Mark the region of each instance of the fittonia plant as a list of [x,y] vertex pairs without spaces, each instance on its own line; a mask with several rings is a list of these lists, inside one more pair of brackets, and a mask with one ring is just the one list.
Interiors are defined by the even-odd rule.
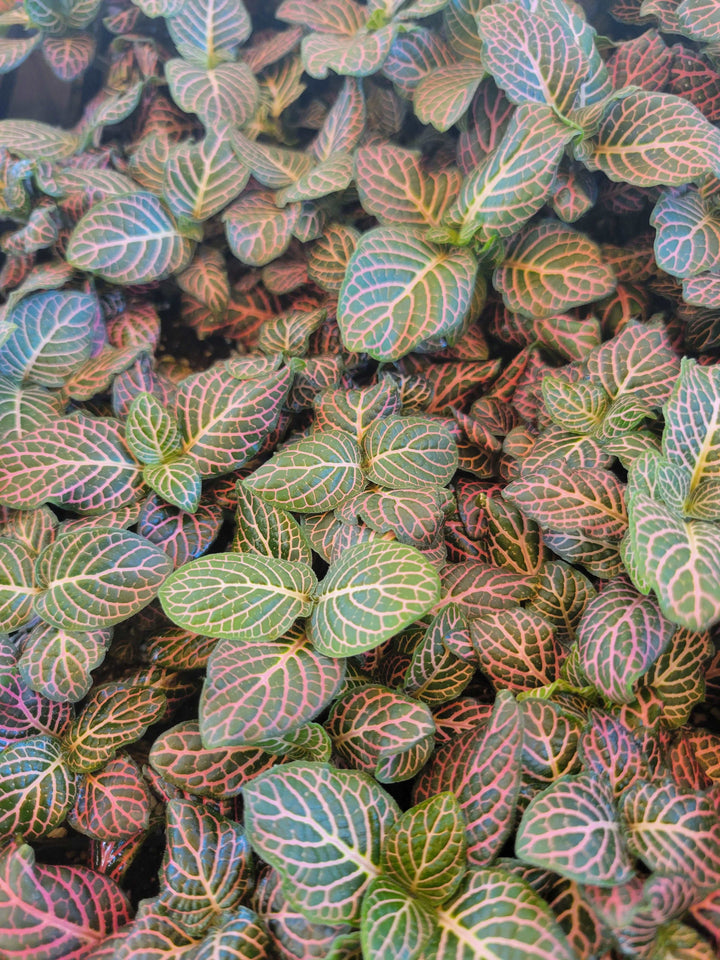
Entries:
[[720,946],[720,656],[713,651],[720,618],[720,10],[717,0],[616,0],[608,5],[547,0],[286,0],[278,5],[220,0],[0,0],[0,71],[44,57],[61,82],[74,82],[92,63],[104,80],[72,130],[15,118],[0,120],[1,242],[0,372],[0,956],[6,960],[320,960],[709,960]]

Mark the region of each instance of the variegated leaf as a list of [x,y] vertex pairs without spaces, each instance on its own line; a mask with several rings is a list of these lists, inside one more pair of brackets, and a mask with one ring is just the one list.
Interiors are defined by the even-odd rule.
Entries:
[[40,624],[34,628],[25,641],[22,654],[18,662],[20,675],[30,688],[41,693],[50,700],[62,702],[78,702],[86,695],[92,684],[90,672],[103,662],[112,637],[112,631],[106,629],[83,632],[73,632],[46,624]]
[[3,949],[8,960],[45,960],[62,957],[85,957],[106,938],[130,920],[131,912],[127,898],[114,881],[88,868],[36,864],[32,847],[11,842],[0,855],[0,926],[3,938]]
[[347,152],[337,152],[302,175],[292,184],[277,192],[275,199],[278,205],[282,207],[289,203],[321,199],[333,193],[345,190],[352,181],[353,171],[353,159],[351,154]]
[[286,736],[313,719],[331,702],[340,688],[345,670],[343,661],[328,658],[315,652],[301,632],[296,636],[270,644],[236,640],[231,644],[221,644],[210,658],[200,704],[200,729],[204,745],[209,749],[260,744],[273,738]]
[[483,76],[483,72],[475,60],[462,60],[433,70],[420,79],[414,90],[413,103],[415,114],[422,123],[431,124],[440,132],[444,132],[461,119],[468,109]]
[[95,205],[76,226],[71,236],[66,253],[67,260],[78,269],[97,274],[104,279],[121,284],[135,284],[163,278],[187,265],[192,252],[191,243],[181,235],[158,199],[150,193],[138,192],[124,197],[111,199]]
[[249,177],[249,171],[236,157],[224,137],[210,130],[199,144],[182,144],[172,152],[165,166],[163,185],[163,196],[169,208],[175,216],[203,222],[222,210],[241,193]]
[[507,688],[521,692],[544,686],[557,678],[560,664],[560,651],[554,637],[552,626],[545,618],[534,612],[517,607],[510,610],[503,610],[485,614],[470,622],[470,635],[474,652],[480,667],[499,688]]
[[151,393],[143,392],[136,395],[128,411],[126,421],[126,442],[135,457],[145,464],[159,463],[179,451],[181,444],[177,423],[173,417]]
[[616,283],[613,271],[603,260],[599,247],[585,235],[558,223],[547,220],[533,225],[520,232],[509,245],[503,264],[494,271],[493,283],[501,294],[508,309],[533,317],[542,318],[573,307],[588,304],[613,292]]
[[42,735],[26,738],[10,744],[0,751],[0,775],[4,784],[0,802],[0,835],[7,839],[19,834],[26,839],[38,839],[48,834],[62,823],[75,799],[76,787],[75,777],[66,764],[61,742],[53,736]]
[[324,763],[293,763],[284,766],[281,772],[270,771],[255,778],[244,790],[245,827],[252,845],[262,858],[278,870],[283,878],[283,893],[309,920],[332,924],[359,921],[362,898],[370,881],[380,873],[380,848],[386,832],[399,817],[399,810],[394,800],[366,774],[335,769]]
[[524,104],[515,111],[498,147],[464,182],[457,201],[448,214],[450,221],[459,223],[459,240],[464,243],[476,236],[487,241],[494,236],[511,236],[543,205],[553,179],[558,162],[566,145],[573,137],[573,130],[560,122],[550,107],[543,104]]
[[149,789],[137,764],[130,756],[123,754],[110,761],[98,771],[83,776],[75,804],[68,817],[68,821],[75,830],[96,840],[111,841],[133,837],[148,829],[152,802]]
[[80,773],[90,773],[97,770],[114,757],[119,748],[133,743],[142,737],[148,726],[161,718],[166,710],[166,698],[161,689],[121,683],[111,683],[97,688],[86,702],[81,714],[72,723],[65,736],[63,743],[65,761],[71,770]]
[[39,591],[35,584],[34,568],[36,553],[28,545],[6,537],[0,537],[0,631],[11,632],[32,620],[34,600]]
[[238,47],[248,38],[252,29],[250,19],[242,0],[186,0],[174,16],[169,16],[167,20],[168,31],[181,57],[206,69],[212,69],[220,62],[233,60]]
[[371,481],[389,489],[403,487],[423,489],[443,486],[451,480],[457,467],[457,446],[449,431],[440,423],[422,417],[390,415],[378,421],[369,428],[363,438],[364,468]]
[[67,159],[73,155],[79,146],[79,136],[52,125],[29,120],[5,119],[0,122],[0,140],[8,151],[20,157],[40,158],[46,160],[58,160]]
[[682,98],[671,94],[642,90],[633,90],[610,102],[591,141],[587,141],[575,152],[591,170],[600,170],[611,179],[642,187],[683,185],[711,172],[719,173],[718,154],[720,147],[720,134],[697,108]]
[[273,506],[301,513],[319,513],[332,510],[361,489],[364,482],[360,462],[360,452],[357,442],[347,434],[336,431],[324,431],[307,439],[303,439],[278,452],[265,464],[253,472],[243,483]]
[[56,421],[62,414],[64,407],[62,399],[57,393],[41,387],[31,386],[23,387],[14,380],[6,377],[0,377],[0,431],[6,441],[18,439],[51,421]]
[[614,400],[629,396],[658,408],[668,399],[680,369],[680,363],[672,344],[668,329],[660,322],[639,323],[630,321],[618,334],[588,355],[588,371],[592,379],[598,379],[609,396]]
[[658,266],[672,276],[687,278],[711,269],[720,257],[720,231],[710,211],[706,210],[699,192],[691,187],[688,191],[664,190],[652,211],[650,223],[656,228],[655,256]]
[[[326,722],[326,727],[337,753],[348,765],[372,775],[381,782],[395,782],[411,778],[426,761],[432,748],[435,727],[429,707],[399,692],[377,684],[368,684],[355,687],[334,701]],[[383,761],[396,760],[409,752],[416,748],[417,760],[413,758],[409,766],[401,763],[400,770],[393,768],[386,770]]]
[[440,598],[440,584],[436,569],[415,548],[402,544],[383,541],[371,541],[357,544],[344,552],[331,566],[319,589],[317,604],[312,612],[310,636],[317,651],[329,656],[345,657],[373,649],[425,614]]
[[360,234],[355,228],[339,223],[330,223],[325,229],[322,237],[315,242],[308,257],[307,266],[309,278],[324,290],[331,293],[338,293],[342,286],[348,261],[358,241]]
[[35,600],[35,611],[47,622],[62,629],[75,630],[109,626],[121,622],[144,607],[152,600],[171,569],[171,564],[164,552],[139,535],[123,530],[101,527],[76,534],[67,533],[42,552],[36,564],[36,578],[43,591]]
[[242,126],[253,116],[259,100],[260,91],[252,71],[245,63],[222,63],[212,69],[197,66],[180,58],[168,60],[164,68],[171,95],[179,107],[187,113],[196,113],[208,130],[228,126]]
[[643,597],[625,579],[610,582],[602,592],[588,603],[577,633],[580,664],[588,678],[611,700],[617,703],[632,703],[635,698],[634,686],[670,643],[676,626],[664,617],[653,599]]
[[311,568],[304,564],[253,554],[224,553],[199,558],[170,575],[160,591],[160,600],[167,616],[181,627],[209,636],[228,639],[270,641],[283,635],[298,617],[310,615],[312,607],[311,598],[317,582]]
[[578,773],[582,767],[577,749],[584,722],[553,700],[545,700],[535,696],[529,696],[520,703],[523,727],[523,744],[522,757],[525,777],[544,784],[551,783],[566,774]]
[[194,514],[198,509],[202,488],[202,481],[194,459],[188,456],[171,459],[167,462],[148,464],[143,469],[143,480],[163,501],[181,511]]
[[242,262],[254,266],[262,266],[282,255],[287,249],[300,213],[299,205],[291,204],[283,208],[277,206],[271,193],[258,191],[247,194],[233,204],[223,215],[228,243],[233,254]]
[[371,956],[377,960],[389,960],[400,955],[409,960],[417,960],[426,955],[424,951],[435,929],[434,917],[426,904],[411,895],[405,887],[393,879],[382,876],[371,880],[363,898],[360,933],[363,956]]
[[304,38],[301,49],[304,68],[310,76],[319,79],[325,78],[330,70],[344,76],[365,77],[375,73],[382,65],[387,57],[398,29],[398,25],[392,22],[373,31],[359,32],[351,36],[344,36],[328,33],[314,33]]
[[471,303],[477,267],[475,258],[469,249],[441,247],[426,241],[418,230],[380,227],[363,234],[349,262],[339,300],[338,320],[347,349],[368,353],[377,360],[398,360],[430,337],[446,336],[459,327]]
[[195,510],[191,513],[186,511],[183,506],[167,503],[161,498],[151,495],[143,502],[137,521],[137,532],[159,547],[167,554],[175,568],[180,566],[206,553],[220,531],[223,521],[223,512],[217,504],[189,504]]
[[243,483],[237,483],[237,496],[236,525],[232,548],[239,553],[258,553],[265,556],[311,564],[312,556],[308,542],[300,526],[290,513],[267,502]]
[[626,883],[633,875],[632,864],[611,790],[604,781],[590,774],[582,773],[561,777],[533,799],[523,815],[517,834],[515,847],[517,855],[523,860],[582,883],[592,882],[596,886],[606,887]]
[[4,38],[0,39],[0,75],[12,72],[26,60],[43,39],[43,34],[39,32],[26,37]]
[[312,154],[319,161],[327,160],[337,152],[352,152],[362,135],[366,118],[365,100],[362,86],[360,82],[351,78],[347,78],[327,115],[320,131],[310,147]]

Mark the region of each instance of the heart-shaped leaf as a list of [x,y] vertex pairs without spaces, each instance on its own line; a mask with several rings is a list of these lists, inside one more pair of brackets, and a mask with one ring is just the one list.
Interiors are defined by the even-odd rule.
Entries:
[[212,69],[220,62],[233,60],[238,47],[248,38],[252,28],[250,19],[242,0],[186,0],[176,14],[168,17],[167,28],[178,51],[183,58],[206,69]]
[[38,624],[26,639],[18,666],[21,675],[30,688],[41,693],[49,699],[61,702],[78,702],[86,695],[92,684],[90,672],[101,664],[111,641],[112,631],[107,629],[82,632],[73,632],[46,624]]
[[319,589],[317,604],[312,614],[310,637],[317,650],[327,656],[345,657],[373,649],[425,614],[440,598],[440,583],[436,570],[415,548],[402,544],[379,541],[358,544],[345,551],[331,566]]
[[241,193],[249,177],[249,170],[237,159],[225,138],[209,131],[199,144],[182,144],[172,152],[164,168],[163,196],[169,208],[176,217],[197,221],[204,221],[221,211]]
[[427,242],[419,230],[381,227],[363,233],[349,262],[339,300],[338,320],[347,349],[369,353],[374,359],[389,361],[400,359],[428,338],[446,335],[459,326],[470,306],[478,263],[469,249],[443,247]]
[[375,422],[366,432],[363,439],[363,450],[365,457],[365,470],[370,480],[382,486],[392,488],[402,487],[419,488],[443,486],[450,481],[457,467],[457,444],[444,425],[422,417],[403,417],[391,415]]
[[282,771],[270,771],[257,777],[244,788],[245,827],[253,848],[283,876],[283,894],[309,919],[330,924],[358,922],[363,897],[369,882],[380,873],[380,849],[385,834],[400,814],[394,800],[367,774],[335,769],[325,763],[292,763],[283,766]]
[[207,636],[229,639],[271,641],[285,633],[298,617],[308,616],[312,608],[312,599],[317,583],[313,570],[305,564],[251,554],[224,553],[199,558],[170,575],[160,591],[160,599],[166,615],[180,626]]
[[147,605],[155,596],[159,588],[171,570],[171,565],[165,553],[142,536],[123,530],[100,527],[75,534],[68,533],[43,551],[37,561],[36,574],[38,584],[45,590],[36,599],[35,610],[47,622],[62,629],[79,630],[96,627],[106,627],[121,622]]
[[423,902],[411,896],[403,886],[390,878],[378,877],[371,881],[363,899],[361,919],[361,938],[363,955],[383,960],[391,960],[400,954],[407,960],[416,960],[427,955],[424,951],[435,929],[434,916]]
[[243,126],[252,116],[256,109],[260,91],[252,71],[242,62],[223,63],[209,70],[177,57],[168,61],[164,68],[170,91],[174,101],[185,113],[196,113],[208,129],[222,125]]
[[337,694],[344,676],[344,662],[318,655],[301,634],[289,642],[255,643],[237,641],[220,645],[210,658],[200,706],[200,729],[206,749],[260,744],[275,737],[283,737],[309,722],[327,706]]
[[148,192],[137,192],[123,197],[111,199],[95,205],[76,226],[70,238],[66,253],[67,261],[78,269],[94,273],[109,281],[121,284],[136,284],[163,278],[185,266],[191,258],[192,247],[189,241],[181,236],[170,217],[156,197]]
[[67,818],[72,828],[94,839],[102,841],[113,841],[131,838],[148,829],[150,820],[151,796],[137,763],[126,755],[120,755],[95,772],[83,775],[74,807]]

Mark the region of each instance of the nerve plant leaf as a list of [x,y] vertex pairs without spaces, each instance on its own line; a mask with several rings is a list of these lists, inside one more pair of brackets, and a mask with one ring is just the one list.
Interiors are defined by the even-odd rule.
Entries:
[[200,704],[200,729],[204,745],[208,749],[259,744],[276,737],[284,737],[310,721],[328,705],[338,693],[345,673],[344,661],[325,657],[315,652],[303,633],[289,639],[269,643],[245,642],[238,640],[220,645],[210,658]]
[[152,803],[149,789],[136,762],[127,755],[121,754],[109,762],[98,771],[83,775],[74,806],[67,819],[74,829],[94,839],[110,841],[134,837],[148,828]]
[[398,360],[428,338],[446,335],[460,326],[471,303],[477,267],[475,257],[469,249],[441,247],[426,241],[419,230],[381,227],[367,232],[362,236],[349,261],[339,300],[338,320],[347,349],[368,353],[377,360]]
[[20,835],[27,839],[38,839],[48,834],[62,823],[74,801],[76,790],[76,777],[66,764],[61,742],[53,736],[44,735],[26,738],[10,745],[0,752],[0,774],[3,784],[3,792],[0,801],[0,835],[7,838]]
[[331,566],[318,591],[318,599],[310,622],[310,639],[319,652],[331,657],[345,657],[371,650],[428,612],[440,597],[440,581],[435,568],[414,548],[403,544],[380,541],[372,541],[357,544],[344,552]]
[[145,191],[95,204],[75,227],[66,252],[67,260],[79,269],[98,274],[104,279],[121,284],[135,284],[163,278],[187,265],[192,253],[192,245],[178,231],[175,225],[156,197]]
[[124,893],[112,880],[90,869],[55,865],[36,865],[33,850],[29,845],[11,842],[0,855],[0,928],[3,932],[3,948],[9,960],[45,960],[63,957],[84,957],[131,918],[130,907]]
[[632,865],[611,790],[603,780],[586,773],[561,777],[533,799],[523,815],[516,839],[516,853],[523,860],[581,882],[589,880],[596,886],[607,887],[625,883],[633,876]]
[[251,118],[256,109],[260,93],[258,85],[250,68],[244,63],[222,63],[210,70],[195,65],[180,58],[173,58],[165,64],[165,74],[172,97],[179,107],[187,113],[196,113],[208,130],[226,125],[241,127]]
[[170,572],[171,564],[165,553],[142,536],[123,530],[99,527],[76,534],[68,533],[43,551],[36,564],[36,578],[43,591],[35,600],[35,611],[47,622],[62,629],[75,630],[110,626],[124,620],[147,605],[155,596],[160,586]]
[[388,830],[399,817],[399,810],[394,800],[367,774],[334,769],[325,763],[294,763],[283,766],[281,772],[270,771],[257,777],[244,788],[245,827],[252,846],[262,858],[278,870],[283,878],[282,889],[289,901],[311,920],[331,924],[359,921],[362,898],[370,881],[380,873],[381,844]]
[[247,39],[251,32],[251,21],[242,0],[187,0],[174,16],[168,16],[167,28],[182,58],[207,70],[211,69],[221,62],[233,59],[239,45]]
[[364,469],[369,479],[380,486],[392,489],[402,487],[423,489],[443,486],[450,481],[457,467],[457,444],[445,426],[422,417],[404,417],[391,415],[375,422],[363,436]]
[[311,568],[304,564],[252,554],[223,553],[199,558],[170,575],[160,591],[160,599],[165,612],[173,622],[184,628],[207,636],[243,640],[274,640],[287,631],[298,617],[308,616],[312,608],[312,598],[317,582]]

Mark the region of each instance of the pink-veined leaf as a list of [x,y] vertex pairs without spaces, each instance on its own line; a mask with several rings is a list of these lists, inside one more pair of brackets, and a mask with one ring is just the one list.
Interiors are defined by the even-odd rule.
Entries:
[[363,89],[359,81],[347,77],[332,107],[328,112],[322,127],[310,148],[313,155],[319,161],[327,160],[336,152],[352,152],[361,137],[365,125],[366,113]]
[[220,645],[210,658],[200,704],[200,729],[205,747],[209,749],[259,744],[276,737],[283,737],[312,720],[329,704],[339,691],[345,670],[343,661],[326,657],[315,652],[303,633],[289,639],[266,643],[234,641]]
[[623,497],[623,486],[610,471],[599,468],[591,469],[569,469],[549,464],[515,481],[505,488],[503,495],[544,528],[568,534],[582,533],[586,538],[612,542],[620,541],[627,529],[627,517]]
[[152,766],[165,780],[194,795],[220,800],[235,797],[240,793],[245,782],[277,763],[277,758],[259,747],[229,747],[208,749],[203,746],[198,721],[185,721],[160,734],[154,741],[149,758]]
[[398,92],[411,100],[414,91],[421,79],[437,69],[455,62],[456,57],[438,33],[417,25],[412,31],[400,33],[395,39],[381,72],[391,81]]
[[353,158],[349,152],[338,151],[329,158],[323,161],[303,174],[292,184],[287,186],[276,193],[275,200],[278,206],[284,207],[288,203],[321,199],[333,193],[345,190],[352,181],[353,173]]
[[691,188],[685,191],[664,190],[652,211],[650,222],[656,229],[655,256],[658,266],[671,276],[688,278],[713,268],[720,256],[720,230],[711,213],[707,211],[698,190]]
[[166,698],[161,689],[117,682],[98,687],[88,699],[81,713],[73,722],[65,735],[63,743],[64,759],[71,770],[80,773],[90,773],[97,770],[114,757],[119,749],[136,741],[143,736],[148,726],[161,718],[166,710]]
[[515,846],[517,855],[523,860],[582,883],[590,882],[595,885],[606,887],[626,883],[633,875],[631,861],[610,787],[602,780],[588,773],[561,777],[535,797],[525,811],[518,829]]
[[103,662],[113,633],[109,630],[98,630],[83,632],[74,632],[46,624],[38,624],[24,641],[22,654],[18,662],[20,674],[29,687],[41,693],[49,699],[61,702],[78,702],[86,695],[92,684],[90,672]]
[[71,291],[48,291],[30,294],[9,312],[7,319],[15,328],[0,349],[0,373],[13,378],[50,387],[58,387],[90,356],[93,337],[93,327],[99,311],[98,301],[94,295]]
[[521,781],[522,719],[519,707],[511,693],[502,690],[498,695],[487,723],[442,744],[416,781],[414,800],[422,800],[449,789],[458,799],[465,819],[469,862],[474,865],[491,862],[510,833]]
[[36,553],[27,545],[7,537],[1,537],[0,542],[0,629],[9,632],[22,626],[32,619],[33,603],[39,591],[35,583],[34,568]]
[[445,960],[465,960],[485,956],[500,956],[498,950],[529,960],[574,960],[576,955],[546,904],[527,883],[501,868],[483,869],[475,867],[468,872],[458,893],[447,903],[436,911],[437,933],[428,946],[428,956],[441,957]]
[[[429,707],[399,692],[377,684],[369,684],[354,688],[334,701],[326,722],[326,727],[338,755],[350,766],[372,775],[382,782],[395,782],[395,777],[385,779],[380,771],[381,761],[395,758],[428,740],[433,744],[434,726]],[[408,779],[419,770],[417,769],[404,770],[397,780]]]
[[175,569],[207,552],[222,527],[223,513],[219,506],[211,504],[199,504],[193,513],[189,513],[181,506],[167,503],[157,496],[152,495],[143,502],[137,521],[137,532],[150,542],[158,545],[169,557]]
[[203,372],[186,378],[180,385],[175,402],[175,412],[180,426],[184,454],[192,459],[201,477],[210,477],[229,472],[247,463],[261,448],[276,424],[291,381],[290,367],[269,375],[243,380],[233,377],[231,371],[215,366]]
[[361,489],[364,483],[359,447],[354,438],[340,431],[326,431],[301,440],[275,453],[271,460],[253,472],[243,483],[269,503],[280,508],[302,513],[321,513],[333,509]]
[[665,428],[663,434],[663,454],[673,464],[679,465],[688,476],[688,496],[694,493],[704,481],[714,479],[720,475],[720,371],[712,367],[701,366],[689,359],[681,362],[680,373],[665,409]]
[[364,209],[375,216],[382,224],[407,223],[423,226],[439,224],[460,182],[456,172],[449,170],[431,172],[423,170],[419,156],[414,152],[390,143],[380,143],[361,147],[355,154],[355,175],[359,196]]
[[545,220],[525,228],[509,244],[504,261],[494,272],[493,283],[501,294],[508,309],[533,317],[541,318],[578,306],[590,303],[612,293],[616,285],[615,277],[611,267],[604,262],[599,247],[584,234],[550,220]]
[[400,954],[408,960],[416,960],[425,955],[424,951],[435,929],[434,919],[431,912],[423,901],[413,897],[406,888],[391,877],[382,876],[371,880],[363,898],[360,933],[363,954],[382,960],[390,960]]
[[531,695],[520,703],[523,729],[522,763],[525,777],[531,777],[533,781],[545,784],[550,783],[562,776],[579,772],[581,768],[578,747],[583,721],[570,713],[563,711],[562,706],[553,700],[546,700]]
[[259,87],[251,70],[246,64],[238,62],[222,63],[210,70],[187,62],[180,58],[173,58],[164,65],[165,73],[173,100],[185,113],[196,113],[207,129],[227,126],[243,126],[254,114],[260,95]]
[[611,340],[603,344],[588,356],[588,371],[592,379],[598,378],[606,392],[614,400],[628,395],[659,408],[667,399],[680,371],[680,362],[672,346],[669,332],[663,324],[658,322],[642,323],[630,322]]
[[378,533],[392,532],[398,541],[419,547],[429,546],[436,541],[441,529],[445,499],[441,490],[420,490],[409,487],[387,491],[365,492],[359,494],[338,508],[338,517],[348,522],[355,522],[359,519]]
[[40,158],[44,160],[58,160],[67,159],[73,155],[79,146],[79,137],[71,132],[52,125],[29,120],[5,119],[0,122],[0,141],[11,153],[20,157]]
[[459,238],[462,243],[478,235],[483,241],[495,236],[511,236],[542,206],[552,183],[556,168],[565,146],[574,136],[573,130],[560,122],[550,107],[543,104],[522,104],[514,113],[497,148],[464,182],[456,202],[448,214],[451,221],[460,223]]
[[669,644],[675,631],[675,625],[664,617],[653,599],[642,597],[630,583],[623,579],[610,582],[602,592],[588,603],[577,633],[580,663],[588,678],[611,700],[617,703],[631,703],[635,698],[634,685],[647,671]]
[[638,781],[627,788],[620,800],[622,817],[628,834],[628,844],[633,853],[644,861],[652,871],[690,877],[697,891],[709,890],[717,886],[720,873],[720,826],[712,804],[706,795],[680,788],[669,779],[664,782]]
[[3,949],[7,960],[80,960],[130,919],[130,908],[124,893],[113,881],[87,868],[52,865],[36,865],[31,846],[12,843],[0,855],[0,928],[3,940]]
[[163,196],[174,216],[203,221],[221,211],[241,193],[249,177],[249,170],[237,158],[224,137],[209,131],[199,144],[182,144],[172,152],[165,166],[163,185]]
[[143,480],[160,498],[176,509],[184,513],[193,514],[197,512],[202,488],[202,483],[195,461],[189,457],[178,457],[167,462],[146,465],[143,469]]
[[452,603],[457,603],[466,615],[473,617],[480,616],[489,611],[512,608],[533,596],[535,591],[530,577],[497,567],[482,560],[468,560],[460,563],[450,564],[443,570],[443,606]]
[[718,169],[718,151],[720,147],[720,134],[695,106],[672,94],[636,90],[610,102],[604,113],[598,129],[592,140],[587,141],[576,150],[578,157],[592,170],[600,170],[611,179],[642,187],[682,185]]
[[643,751],[642,744],[618,717],[592,709],[589,715],[588,722],[579,744],[579,752],[586,769],[608,779],[615,795],[619,796],[624,789],[637,779],[649,773]]
[[250,170],[255,180],[266,187],[276,189],[289,186],[313,169],[313,158],[303,151],[289,149],[249,139],[236,130],[231,136],[232,145],[239,158]]
[[390,415],[372,424],[364,435],[362,445],[364,457],[364,468],[369,479],[380,486],[392,489],[404,487],[419,489],[441,487],[451,480],[457,467],[457,444],[443,424],[423,417]]
[[230,289],[225,260],[222,252],[210,247],[200,247],[189,267],[178,276],[177,283],[183,291],[206,306],[219,318],[225,316],[230,298]]
[[400,399],[393,384],[386,379],[372,386],[350,390],[330,389],[324,391],[316,397],[314,403],[317,426],[322,430],[337,428],[347,432],[361,441],[364,434],[375,420],[400,410]]
[[415,114],[422,123],[430,124],[441,132],[445,132],[466,113],[483,77],[483,71],[474,60],[461,60],[455,63],[439,67],[422,77],[415,87],[413,97],[413,106]]
[[345,657],[373,649],[428,612],[440,597],[440,580],[434,567],[417,549],[403,544],[376,540],[357,544],[346,551],[332,564],[318,591],[318,601],[312,613],[310,639],[319,652],[332,657]]
[[62,629],[79,630],[96,627],[106,627],[123,621],[146,606],[154,597],[172,568],[165,553],[142,536],[121,529],[100,528],[63,536],[42,552],[36,564],[37,583],[44,589],[35,602],[36,612],[47,622]]
[[7,642],[2,652],[9,668],[3,663],[4,671],[2,692],[0,696],[0,746],[5,746],[12,741],[16,741],[39,734],[44,734],[54,737],[62,736],[70,723],[72,710],[69,704],[52,702],[38,693],[29,689],[24,683],[15,668],[15,652],[7,650]]
[[299,616],[309,616],[317,581],[312,570],[308,565],[255,554],[224,553],[198,558],[170,575],[159,593],[164,611],[173,622],[186,629],[222,639],[253,640],[273,640],[285,633]]
[[42,48],[45,59],[55,75],[60,79],[67,82],[74,80],[81,76],[93,60],[96,48],[95,39],[89,34],[75,34],[62,36],[47,36],[43,38]]
[[150,820],[151,796],[138,765],[130,756],[123,754],[109,761],[105,766],[93,773],[85,773],[80,784],[75,804],[68,817],[68,821],[75,830],[94,839],[105,841],[131,838],[148,829]]
[[221,62],[234,59],[238,46],[248,38],[252,29],[250,18],[242,0],[186,0],[180,10],[166,21],[169,33],[181,57],[191,63],[210,70]]
[[327,76],[329,70],[344,76],[365,77],[377,72],[387,57],[399,26],[392,22],[373,31],[362,32],[349,36],[326,33],[314,33],[304,38],[301,47],[304,70],[313,78],[322,79]]
[[556,637],[563,647],[569,645],[575,637],[577,627],[589,601],[597,594],[591,582],[581,571],[562,561],[550,560],[545,562],[537,575],[535,595],[526,608],[537,611],[554,626]]
[[367,774],[333,769],[328,763],[300,763],[285,764],[280,772],[270,771],[255,778],[244,790],[245,827],[252,845],[263,859],[282,874],[284,895],[310,920],[333,924],[359,921],[362,897],[370,880],[380,874],[380,849],[386,831],[399,818],[399,810],[394,800]]
[[67,261],[78,269],[97,274],[104,279],[121,284],[135,284],[163,278],[187,265],[192,252],[191,243],[181,235],[158,199],[148,192],[138,192],[119,198],[114,198],[95,205],[76,226],[70,238],[66,253]]
[[363,234],[349,262],[339,300],[338,320],[347,349],[368,353],[378,360],[398,360],[429,337],[446,336],[459,327],[471,303],[477,267],[475,257],[469,249],[441,247],[426,241],[418,230],[380,227]]
[[290,204],[280,209],[275,203],[273,193],[257,191],[247,194],[233,204],[222,216],[225,227],[228,243],[232,252],[241,262],[254,266],[262,266],[282,255],[287,250],[300,213],[300,204]]
[[557,679],[560,663],[560,651],[554,637],[552,625],[540,614],[516,607],[509,610],[501,610],[483,615],[470,621],[470,634],[473,650],[481,669],[492,680],[496,687],[522,692],[546,685]]
[[199,936],[225,911],[232,911],[250,890],[252,879],[250,847],[240,824],[202,809],[199,804],[186,800],[171,800],[167,806],[167,849],[160,876],[160,894],[158,903],[168,910],[189,934]]
[[237,484],[237,496],[236,525],[232,548],[238,553],[257,553],[290,561],[298,561],[308,564],[312,561],[311,552],[305,536],[298,523],[289,512],[267,502],[242,482]]
[[135,457],[145,464],[159,463],[180,451],[181,444],[178,427],[176,420],[151,393],[140,392],[133,400],[127,413],[125,426],[126,434],[126,442]]
[[4,784],[0,802],[0,835],[6,838],[20,835],[27,839],[39,839],[48,834],[62,823],[74,801],[76,792],[76,778],[66,764],[61,743],[57,738],[47,735],[37,735],[11,743],[0,752],[0,775]]

